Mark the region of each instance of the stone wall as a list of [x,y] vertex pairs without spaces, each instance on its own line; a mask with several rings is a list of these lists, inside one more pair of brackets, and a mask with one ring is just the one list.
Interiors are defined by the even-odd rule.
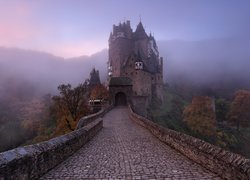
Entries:
[[[103,126],[103,122],[101,118],[95,119],[95,118],[100,116],[105,113],[105,109],[104,111],[95,116],[88,117],[92,120],[87,122],[89,124],[81,128],[79,127],[82,125],[79,125],[78,129],[68,134],[57,137],[47,141],[32,145],[17,148],[1,153],[0,154],[0,179],[36,179],[38,178],[63,161],[75,152],[90,140]],[[84,125],[85,123],[81,124]]]
[[133,96],[132,99],[132,105],[133,105],[132,107],[135,113],[136,113],[144,117],[147,117],[147,109],[149,105],[148,101],[148,97],[146,96]]
[[190,159],[197,163],[201,165],[205,168],[219,175],[223,178],[228,179],[250,179],[250,159],[247,159],[239,155],[225,150],[196,138],[192,137],[188,135],[165,128],[164,128],[153,122],[134,113],[130,107],[130,115],[131,119],[147,129],[154,135],[162,141],[177,150]]
[[87,125],[92,122],[96,119],[100,117],[104,117],[102,116],[114,107],[110,106],[102,109],[98,112],[97,113],[82,117],[79,121],[76,127],[76,129],[79,129]]

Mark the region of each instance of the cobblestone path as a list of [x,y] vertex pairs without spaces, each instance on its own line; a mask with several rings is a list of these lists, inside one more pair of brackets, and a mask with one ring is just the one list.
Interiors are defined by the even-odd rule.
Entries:
[[69,158],[46,174],[40,179],[186,179],[220,179],[219,177],[207,170],[196,164],[178,152],[161,142],[145,129],[144,129],[129,119],[128,114],[128,109],[125,107],[119,107],[112,110],[104,116],[104,127],[91,141]]

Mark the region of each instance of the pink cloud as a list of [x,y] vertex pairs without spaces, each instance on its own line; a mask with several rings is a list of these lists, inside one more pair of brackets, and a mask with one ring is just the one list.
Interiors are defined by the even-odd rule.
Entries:
[[3,46],[17,46],[22,44],[30,38],[32,38],[36,36],[39,32],[37,28],[35,27],[31,21],[32,9],[29,4],[25,3],[22,1],[23,2],[18,2],[6,3],[4,7],[0,7],[0,40],[1,38],[0,45]]
[[95,53],[104,49],[107,45],[104,43],[100,41],[91,40],[93,41],[88,41],[69,43],[69,42],[54,44],[48,47],[47,46],[48,51],[54,54],[54,55],[61,56],[65,58],[67,58],[85,55],[91,55]]
[[[43,51],[51,53],[55,55],[65,57],[65,58],[78,56],[85,55],[90,55],[95,53],[108,46],[106,39],[104,44],[100,39],[95,40],[91,39],[91,40],[87,37],[81,37],[85,39],[72,40],[67,37],[69,32],[71,33],[71,29],[64,29],[73,27],[68,27],[60,26],[52,21],[41,16],[41,10],[40,5],[42,4],[33,3],[33,5],[31,1],[26,1],[26,3],[23,1],[13,1],[4,3],[0,2],[0,46],[15,47]],[[66,31],[66,35],[64,34],[64,30]]]

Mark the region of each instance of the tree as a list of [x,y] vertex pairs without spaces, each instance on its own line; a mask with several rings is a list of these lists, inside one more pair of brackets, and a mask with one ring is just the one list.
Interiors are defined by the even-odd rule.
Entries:
[[85,98],[86,100],[87,87],[86,83],[82,84],[81,84],[74,88],[72,88],[70,84],[65,85],[63,84],[57,87],[60,92],[60,96],[55,96],[52,98],[54,102],[53,106],[55,110],[57,118],[57,130],[61,133],[65,133],[74,130],[80,118],[88,114],[89,110]]
[[108,91],[101,83],[100,85],[96,85],[92,90],[90,95],[90,99],[96,99],[107,100],[109,97]]
[[228,112],[229,112],[230,104],[228,101],[222,98],[220,98],[215,101],[216,109],[216,117],[217,121],[223,122],[221,121],[226,121]]
[[238,130],[239,130],[240,126],[250,126],[250,91],[244,90],[240,90],[236,91],[234,99],[230,107],[230,110],[228,114],[229,119],[229,123],[233,125],[236,125]]
[[202,135],[209,136],[214,136],[216,133],[216,126],[215,115],[213,99],[212,98],[200,96],[201,97],[194,97],[191,104],[186,107],[183,112],[184,120],[189,128],[194,132]]

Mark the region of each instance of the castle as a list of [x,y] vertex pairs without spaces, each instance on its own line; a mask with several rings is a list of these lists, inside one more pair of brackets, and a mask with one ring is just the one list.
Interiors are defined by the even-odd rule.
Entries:
[[[134,33],[130,25],[130,21],[127,21],[118,25],[113,25],[113,32],[111,32],[109,39],[109,51],[108,70],[109,80],[112,86],[119,86],[119,82],[124,85],[125,80],[128,86],[132,86],[132,89],[129,95],[126,93],[128,99],[131,103],[135,105],[143,104],[146,106],[151,103],[153,99],[161,102],[163,99],[163,95],[162,91],[163,85],[163,58],[159,56],[158,48],[155,40],[151,33],[148,35],[140,21]],[[131,84],[128,83],[131,79]]]

